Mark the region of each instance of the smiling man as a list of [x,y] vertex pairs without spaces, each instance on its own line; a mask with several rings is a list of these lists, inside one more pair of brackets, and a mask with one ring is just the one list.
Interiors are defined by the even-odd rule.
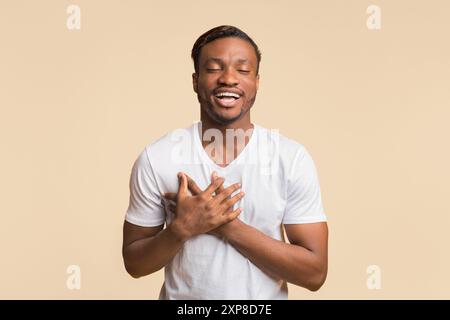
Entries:
[[[219,26],[201,35],[192,48],[192,58],[194,63],[193,86],[200,105],[201,120],[186,128],[173,131],[145,147],[134,164],[130,180],[130,200],[124,223],[123,256],[126,269],[130,275],[136,278],[148,275],[165,267],[165,280],[160,293],[160,299],[287,299],[287,281],[315,292],[324,284],[327,272],[327,252],[328,232],[316,167],[310,155],[303,145],[251,122],[250,111],[255,101],[259,83],[260,50],[246,33],[233,26]],[[283,226],[289,242],[284,241]]]

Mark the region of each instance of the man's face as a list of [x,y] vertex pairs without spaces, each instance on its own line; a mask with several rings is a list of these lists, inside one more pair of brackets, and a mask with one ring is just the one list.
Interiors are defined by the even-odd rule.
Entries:
[[254,49],[252,45],[243,39],[232,37],[228,37],[215,40],[207,44],[201,49],[198,74],[193,73],[193,85],[202,109],[215,121],[224,125],[230,124],[239,119],[250,110],[255,101],[259,82],[259,76],[257,73],[257,57]]

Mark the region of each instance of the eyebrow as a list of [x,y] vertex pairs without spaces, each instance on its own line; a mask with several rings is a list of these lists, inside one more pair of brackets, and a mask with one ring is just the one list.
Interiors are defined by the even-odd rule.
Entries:
[[212,57],[214,58],[209,58],[204,62],[207,63],[211,61],[217,62],[220,63],[222,62],[222,59],[218,58],[216,58]]
[[[217,63],[222,63],[223,61],[222,59],[213,57],[212,58],[208,58],[206,61],[207,64],[210,61],[219,62]],[[248,61],[248,59],[246,59],[240,58],[242,59],[238,59],[238,63],[247,63]]]

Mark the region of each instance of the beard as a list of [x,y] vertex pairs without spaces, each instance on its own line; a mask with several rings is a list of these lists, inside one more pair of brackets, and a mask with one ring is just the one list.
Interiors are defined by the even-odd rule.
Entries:
[[256,99],[256,95],[248,101],[247,106],[248,104],[248,108],[241,107],[239,114],[235,116],[230,118],[228,117],[224,117],[220,114],[216,112],[215,112],[213,104],[209,101],[205,99],[202,99],[198,93],[197,97],[203,111],[204,110],[212,120],[221,125],[229,125],[238,120],[244,115],[248,112],[253,105]]

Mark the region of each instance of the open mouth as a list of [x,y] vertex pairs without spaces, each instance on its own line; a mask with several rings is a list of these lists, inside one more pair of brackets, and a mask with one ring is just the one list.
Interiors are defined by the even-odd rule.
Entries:
[[220,106],[225,107],[232,107],[236,105],[238,100],[241,98],[240,94],[232,92],[221,92],[214,95],[216,101]]

